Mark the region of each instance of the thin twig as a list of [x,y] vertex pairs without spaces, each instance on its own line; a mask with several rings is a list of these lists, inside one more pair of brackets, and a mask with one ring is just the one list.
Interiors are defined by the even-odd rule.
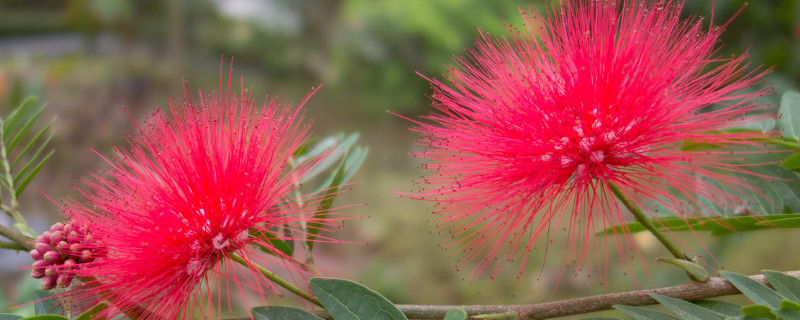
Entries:
[[249,263],[239,255],[233,251],[230,255],[230,258],[234,261],[246,267],[251,268],[255,267],[258,271],[268,279],[274,283],[288,290],[298,296],[306,300],[319,306],[321,306],[320,302],[314,297],[300,289],[288,281],[275,274],[262,266],[254,263]]
[[12,241],[23,249],[29,251],[34,249],[34,243],[35,239],[31,238],[20,233],[6,226],[0,225],[0,235]]
[[15,242],[8,242],[0,241],[0,249],[19,250],[17,251],[24,250],[28,251],[28,249]]
[[[518,313],[521,320],[543,319],[589,313],[611,309],[615,305],[641,306],[657,304],[657,302],[648,295],[653,293],[690,301],[741,293],[725,279],[720,277],[712,277],[706,282],[695,282],[678,286],[650,289],[608,294],[529,305],[396,305],[409,319],[442,319],[448,310],[455,308],[462,308],[471,316],[483,314]],[[764,275],[752,275],[751,278],[763,284],[767,284]],[[315,315],[327,319],[332,319],[326,311],[316,311]],[[785,273],[795,277],[800,277],[800,271],[790,271]]]

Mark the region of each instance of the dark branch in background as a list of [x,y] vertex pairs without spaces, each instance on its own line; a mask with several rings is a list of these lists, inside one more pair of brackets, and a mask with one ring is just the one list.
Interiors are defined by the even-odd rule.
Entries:
[[0,225],[0,235],[8,239],[13,241],[13,243],[4,242],[0,242],[0,248],[4,248],[18,250],[25,250],[29,251],[34,249],[34,243],[35,239],[26,236],[6,226]]
[[[608,294],[529,305],[438,305],[396,305],[409,319],[443,319],[447,311],[453,308],[465,309],[470,316],[482,314],[515,313],[519,314],[520,320],[543,319],[589,313],[611,309],[615,305],[640,306],[658,304],[655,300],[648,296],[653,293],[691,301],[742,293],[724,278],[712,277],[706,282],[694,282],[689,284],[677,286]],[[767,284],[764,275],[755,275],[749,277],[763,284]],[[327,319],[332,319],[326,311],[316,311],[315,315]],[[790,271],[785,273],[794,277],[800,277],[800,271]]]

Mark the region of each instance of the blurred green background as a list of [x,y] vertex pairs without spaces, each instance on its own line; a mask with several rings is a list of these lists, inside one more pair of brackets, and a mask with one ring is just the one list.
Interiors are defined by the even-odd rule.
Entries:
[[[506,34],[504,25],[521,23],[517,8],[528,1],[444,0],[169,0],[2,0],[0,6],[0,112],[5,115],[10,105],[27,95],[37,95],[47,102],[46,114],[56,118],[55,155],[32,185],[22,196],[24,210],[39,233],[55,221],[58,208],[41,193],[56,199],[77,194],[70,186],[86,171],[102,169],[103,163],[92,149],[108,155],[113,144],[124,143],[123,135],[134,131],[123,105],[136,119],[182,94],[182,78],[194,89],[218,89],[221,58],[234,58],[234,72],[256,96],[274,95],[287,102],[299,102],[312,87],[323,86],[305,107],[318,137],[342,132],[361,132],[360,144],[370,147],[370,154],[355,180],[360,182],[338,200],[338,204],[367,203],[347,211],[370,218],[349,222],[338,237],[344,240],[368,243],[318,247],[315,253],[319,266],[331,273],[357,280],[387,296],[396,303],[433,304],[478,303],[522,304],[549,300],[561,264],[553,258],[541,269],[542,256],[531,257],[528,277],[518,281],[513,266],[492,282],[470,285],[453,267],[456,259],[436,246],[443,237],[430,233],[428,204],[405,199],[396,193],[410,192],[418,162],[407,154],[418,149],[410,122],[385,112],[389,110],[414,119],[428,112],[429,85],[419,74],[438,78],[453,55],[462,55],[479,35],[478,29],[498,35]],[[752,1],[729,26],[722,40],[721,56],[750,52],[753,68],[764,66],[775,70],[768,78],[778,93],[799,85],[800,74],[800,1]],[[800,265],[798,255],[759,248],[780,240],[800,245],[796,232],[758,232],[705,240],[729,270],[755,274],[760,268],[795,269]],[[31,287],[37,286],[19,266],[31,263],[26,253],[0,252],[0,308],[27,301]],[[651,286],[649,279],[623,276],[624,266],[609,276],[609,288],[595,285],[595,280],[565,275],[554,298],[562,298]],[[677,284],[685,280],[679,271],[649,262],[665,253],[646,236],[637,236],[654,285]],[[714,14],[715,24],[725,24],[745,1],[716,0]],[[711,1],[689,1],[683,14],[710,17]],[[269,297],[268,304],[295,304],[294,299]],[[766,103],[777,103],[778,95],[764,98]],[[620,264],[613,252],[608,261]]]

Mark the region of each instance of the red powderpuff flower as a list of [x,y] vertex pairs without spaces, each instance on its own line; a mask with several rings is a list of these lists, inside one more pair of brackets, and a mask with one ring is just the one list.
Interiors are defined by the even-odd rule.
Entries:
[[[128,141],[129,146],[115,148],[115,156],[107,158],[108,169],[83,180],[89,188],[81,190],[85,202],[68,201],[64,214],[78,223],[89,226],[96,244],[105,252],[102,258],[75,269],[75,276],[84,281],[81,285],[59,296],[80,310],[85,310],[98,301],[107,300],[112,306],[107,317],[123,313],[145,319],[182,319],[198,312],[207,317],[219,317],[220,296],[213,293],[214,289],[229,290],[231,283],[239,289],[249,287],[261,294],[277,290],[274,284],[261,277],[255,269],[243,267],[230,260],[234,253],[251,265],[280,266],[289,270],[296,281],[313,272],[308,266],[274,248],[268,238],[249,235],[270,232],[283,239],[305,241],[305,232],[301,225],[318,224],[323,228],[337,226],[345,216],[328,215],[323,219],[315,215],[320,196],[306,195],[307,206],[296,206],[297,179],[315,168],[329,153],[306,165],[291,166],[292,153],[304,144],[310,127],[302,122],[301,107],[312,93],[296,107],[277,103],[274,98],[260,106],[244,91],[238,96],[231,93],[229,81],[227,90],[221,95],[200,93],[200,103],[193,102],[186,88],[184,101],[171,101],[169,110],[156,110]],[[252,243],[268,248],[280,259],[268,259],[257,255]],[[319,236],[315,241],[336,241]]]
[[[425,151],[414,155],[428,160],[418,184],[421,190],[412,197],[435,202],[437,231],[450,234],[441,246],[459,251],[458,269],[471,264],[473,280],[488,270],[492,279],[504,264],[521,256],[520,277],[532,250],[546,248],[558,232],[567,234],[566,251],[561,259],[562,270],[572,268],[574,272],[607,278],[607,250],[618,245],[624,265],[628,256],[640,256],[628,231],[617,233],[614,239],[594,239],[597,232],[626,222],[627,210],[617,202],[611,187],[616,184],[623,195],[655,219],[656,206],[665,206],[684,219],[710,215],[704,208],[686,209],[686,205],[704,197],[732,213],[743,200],[741,194],[754,188],[732,177],[732,172],[741,172],[745,150],[754,144],[746,140],[763,135],[750,133],[718,134],[720,130],[767,119],[775,114],[750,115],[767,107],[754,101],[768,90],[749,90],[763,74],[745,72],[745,57],[713,58],[721,27],[704,28],[699,19],[680,20],[682,2],[608,1],[582,0],[551,7],[544,15],[533,8],[520,11],[526,23],[521,31],[509,28],[509,38],[492,38],[483,34],[466,58],[458,58],[446,77],[449,84],[432,79],[435,112],[425,117],[432,123],[417,123]],[[735,152],[683,151],[680,146],[688,141],[742,147]]]

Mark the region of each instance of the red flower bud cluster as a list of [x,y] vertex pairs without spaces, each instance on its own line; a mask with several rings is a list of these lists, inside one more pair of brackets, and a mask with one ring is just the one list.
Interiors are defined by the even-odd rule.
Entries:
[[60,222],[53,225],[50,230],[45,232],[36,239],[35,248],[29,253],[34,261],[31,276],[37,279],[42,279],[41,286],[43,290],[51,290],[57,286],[64,288],[70,285],[74,276],[74,269],[80,265],[94,261],[98,256],[98,246],[88,230],[87,225],[74,221],[70,221],[65,224]]

